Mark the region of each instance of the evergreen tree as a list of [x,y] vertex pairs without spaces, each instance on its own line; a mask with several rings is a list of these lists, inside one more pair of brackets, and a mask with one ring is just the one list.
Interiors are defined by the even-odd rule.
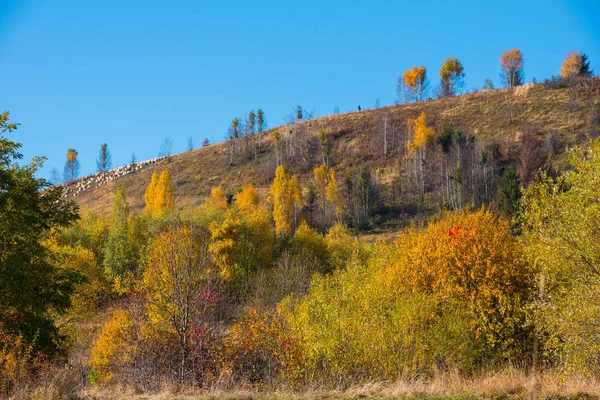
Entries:
[[521,191],[522,186],[515,167],[513,165],[509,165],[504,171],[498,185],[498,192],[497,196],[498,206],[503,215],[509,218],[516,215],[520,207]]
[[100,150],[99,157],[96,161],[97,167],[97,171],[100,172],[106,171],[112,168],[112,161],[110,152],[107,147],[107,143],[103,143],[105,144],[102,144]]

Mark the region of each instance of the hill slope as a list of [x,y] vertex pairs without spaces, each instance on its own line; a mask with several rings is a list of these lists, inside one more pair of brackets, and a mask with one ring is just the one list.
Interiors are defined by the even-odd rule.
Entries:
[[[597,132],[600,116],[600,79],[594,78],[566,88],[553,89],[543,85],[527,85],[512,89],[496,90],[409,104],[335,115],[273,128],[262,135],[239,139],[234,148],[233,162],[230,164],[230,143],[224,142],[168,157],[151,160],[83,178],[66,185],[67,196],[73,197],[83,210],[104,214],[109,213],[116,189],[123,189],[133,210],[141,210],[144,205],[143,195],[153,171],[168,169],[172,176],[176,205],[181,208],[200,204],[213,187],[220,185],[232,193],[245,184],[252,183],[265,195],[274,174],[277,157],[299,175],[300,183],[307,184],[312,177],[312,168],[323,162],[324,156],[316,134],[323,130],[332,147],[329,164],[335,168],[339,176],[346,176],[360,166],[367,165],[382,185],[390,186],[388,197],[403,196],[406,204],[415,196],[407,189],[410,185],[409,167],[406,161],[406,141],[412,137],[407,120],[425,112],[428,124],[434,127],[438,140],[445,126],[451,126],[464,134],[473,151],[471,164],[462,164],[467,168],[476,168],[475,158],[492,147],[495,154],[496,177],[504,164],[522,162],[529,152],[536,152],[541,160],[537,166],[561,165],[563,148],[582,141],[586,134]],[[429,184],[427,190],[431,198],[442,198],[445,176],[432,167],[431,176],[442,176]],[[443,165],[442,158],[450,159],[448,151],[435,144],[438,149],[427,153],[432,165]],[[533,148],[522,141],[524,133],[536,139]],[[272,133],[277,130],[280,136],[277,156]],[[384,155],[384,133],[387,137]],[[396,181],[399,190],[393,189]]]

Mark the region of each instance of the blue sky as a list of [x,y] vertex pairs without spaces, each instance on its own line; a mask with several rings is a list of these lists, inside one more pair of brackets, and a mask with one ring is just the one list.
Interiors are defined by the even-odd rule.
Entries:
[[79,151],[82,175],[92,173],[101,143],[108,143],[115,166],[127,163],[133,150],[139,160],[155,157],[165,137],[173,138],[175,151],[183,151],[190,136],[198,147],[206,136],[213,142],[222,140],[232,117],[242,117],[251,109],[263,108],[270,126],[279,125],[298,103],[319,116],[331,113],[336,105],[343,111],[372,107],[378,97],[384,106],[395,102],[395,78],[414,64],[424,64],[434,86],[440,65],[447,56],[458,56],[465,68],[467,88],[480,88],[487,76],[499,87],[499,54],[517,46],[524,53],[526,81],[557,75],[566,52],[579,49],[588,53],[592,68],[600,73],[600,1],[361,1],[181,1],[88,0],[22,1],[0,0],[0,110],[10,110],[13,120],[22,123],[14,138],[23,143],[25,156],[44,155],[49,157],[42,175],[47,177],[52,166],[62,170],[68,147]]

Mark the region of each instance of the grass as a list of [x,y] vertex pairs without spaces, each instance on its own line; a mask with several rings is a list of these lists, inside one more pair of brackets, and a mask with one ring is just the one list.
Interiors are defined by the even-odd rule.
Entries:
[[514,370],[508,370],[476,378],[465,378],[451,374],[443,374],[433,379],[425,380],[416,378],[403,380],[392,383],[366,383],[339,390],[312,388],[296,391],[276,390],[258,390],[241,386],[217,387],[199,393],[179,394],[167,389],[158,394],[140,395],[115,390],[101,391],[87,391],[82,393],[82,398],[93,400],[123,400],[127,399],[152,400],[215,400],[220,399],[243,400],[258,399],[288,400],[383,399],[454,399],[458,400],[479,399],[515,400],[520,399],[554,399],[559,400],[600,398],[600,381],[575,376],[566,380],[552,373],[542,374],[535,383],[524,373]]

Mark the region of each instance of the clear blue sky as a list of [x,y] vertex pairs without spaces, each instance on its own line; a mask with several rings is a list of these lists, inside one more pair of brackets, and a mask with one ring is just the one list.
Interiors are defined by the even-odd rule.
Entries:
[[24,156],[43,155],[49,157],[42,175],[47,177],[52,166],[62,171],[67,148],[79,150],[82,174],[92,174],[101,142],[108,143],[115,166],[127,163],[133,150],[139,160],[155,157],[165,137],[173,138],[175,151],[183,151],[190,136],[198,147],[206,136],[213,142],[221,140],[233,116],[243,117],[250,109],[264,109],[269,126],[278,126],[297,104],[320,115],[330,114],[336,105],[343,111],[372,107],[378,97],[384,106],[394,103],[396,76],[414,64],[424,64],[434,85],[440,64],[448,56],[457,56],[465,66],[467,88],[480,88],[486,76],[499,85],[498,57],[505,50],[517,47],[524,53],[526,81],[557,75],[565,53],[574,49],[588,52],[592,68],[600,74],[600,1],[354,1],[198,1],[78,0],[24,1],[0,0],[0,110],[10,110],[14,121],[22,123],[15,138],[24,144]]

